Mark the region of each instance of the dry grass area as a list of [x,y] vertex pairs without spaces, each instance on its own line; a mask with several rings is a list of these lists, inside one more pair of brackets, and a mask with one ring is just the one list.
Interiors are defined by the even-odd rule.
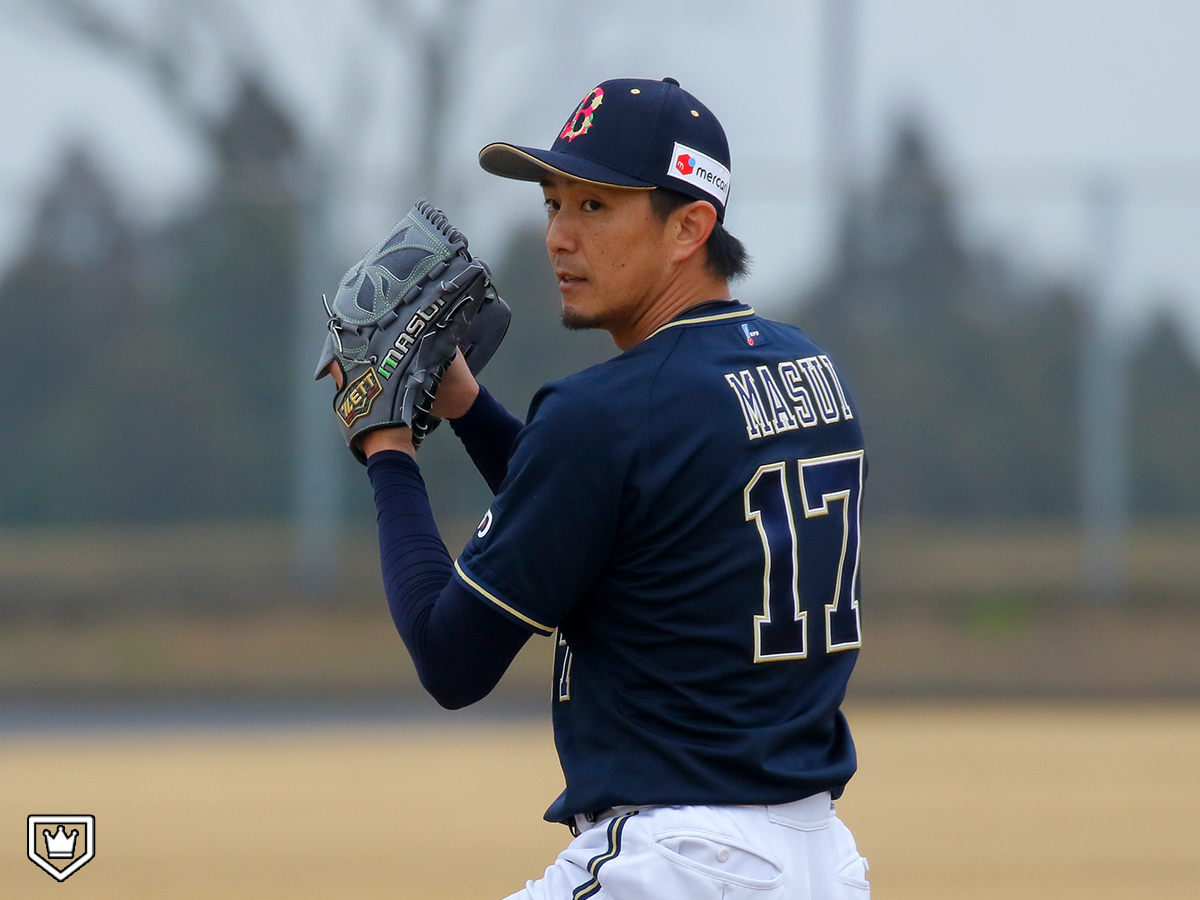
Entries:
[[[80,618],[103,617],[126,611],[168,611],[186,608],[236,612],[247,607],[295,603],[307,586],[297,578],[297,547],[291,530],[282,523],[226,522],[212,524],[9,529],[0,530],[0,609],[25,615]],[[377,545],[371,522],[345,535],[335,553],[339,563],[337,597],[365,598],[382,596]]]
[[849,688],[854,695],[866,697],[900,696],[1138,698],[1200,699],[1200,602],[1095,608],[1077,603],[1045,608],[1024,600],[997,598],[963,602],[953,609],[925,609],[895,605],[864,612],[864,647]]
[[[1057,525],[997,523],[955,523],[941,527],[922,522],[871,522],[864,522],[863,547],[864,584],[869,593],[890,599],[932,597],[943,601],[975,597],[1023,597],[1074,599],[1081,595],[1082,543],[1078,529]],[[1129,531],[1126,560],[1129,594],[1139,600],[1200,601],[1200,522],[1182,520],[1134,525]]]
[[[302,601],[293,578],[294,549],[286,529],[276,523],[0,532],[0,699],[141,696],[409,696],[419,693],[410,663],[393,629],[382,594],[374,535],[367,531],[348,532],[341,548],[342,574],[338,606]],[[852,687],[857,696],[1080,696],[1185,698],[1200,696],[1200,552],[1200,522],[1140,525],[1132,532],[1129,557],[1130,601],[1106,607],[1081,602],[1079,535],[1064,527],[984,525],[934,528],[924,523],[871,523],[864,537],[864,653]],[[534,640],[502,684],[502,695],[545,696],[550,642]],[[450,546],[459,546],[472,525],[447,529]]]
[[[412,699],[422,694],[410,662],[381,598],[377,604],[334,609],[266,607],[232,615],[158,614],[88,622],[31,621],[10,623],[0,629],[0,698],[66,700],[94,697],[363,697]],[[1072,604],[1045,609],[1029,601],[999,598],[965,601],[952,609],[898,604],[864,608],[864,649],[850,687],[854,697],[941,696],[1066,696],[1187,699],[1200,696],[1200,602],[1099,609]],[[548,695],[552,641],[534,637],[502,681],[495,699],[534,702]]]
[[[263,604],[292,604],[306,586],[295,581],[295,543],[285,524],[227,522],[201,525],[20,529],[0,529],[0,610],[96,612],[205,608],[232,611]],[[863,578],[869,598],[896,602],[924,598],[952,600],[985,595],[1073,599],[1080,594],[1081,545],[1078,530],[1060,525],[981,523],[954,523],[941,527],[922,522],[867,520],[863,537]],[[1200,600],[1200,520],[1135,525],[1129,536],[1128,570],[1130,594],[1139,599]],[[344,534],[337,552],[340,565],[336,595],[369,601],[382,595],[373,522],[367,520]],[[452,553],[458,553],[477,523],[473,521],[445,524],[443,534]]]
[[[328,609],[268,607],[229,614],[151,614],[88,622],[25,621],[0,627],[0,695],[18,701],[30,697],[58,700],[135,697],[264,697],[284,695],[304,697],[412,697],[422,693],[411,662],[391,620],[382,597],[376,604]],[[515,661],[497,691],[498,697],[548,696],[553,650],[550,640],[531,640]]]
[[866,707],[848,712],[858,736],[861,769],[838,808],[870,861],[877,897],[893,900],[1026,900],[1111,900],[1153,897],[1160,900],[1194,898],[1200,879],[1200,855],[1195,850],[1196,822],[1200,812],[1200,776],[1194,763],[1200,750],[1200,707],[1064,706],[916,707]]
[[[0,732],[0,818],[5,847],[0,852],[0,896],[28,899],[73,897],[100,900],[152,897],[164,900],[358,898],[500,898],[539,872],[568,839],[566,829],[540,822],[540,813],[561,785],[547,723],[522,721],[442,725],[405,723],[229,729]],[[863,767],[838,807],[871,862],[875,896],[892,900],[1027,900],[1104,900],[1139,897],[1192,899],[1200,879],[1195,823],[1200,816],[1200,709],[1194,707],[1017,705],[976,707],[859,704],[849,710]],[[29,813],[89,813],[97,816],[97,858],[60,885],[24,858],[24,821]]]

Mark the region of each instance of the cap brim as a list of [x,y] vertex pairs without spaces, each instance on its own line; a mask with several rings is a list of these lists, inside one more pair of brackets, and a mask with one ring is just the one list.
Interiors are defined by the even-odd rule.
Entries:
[[484,147],[479,154],[480,165],[485,171],[498,176],[518,180],[540,183],[550,174],[557,174],[585,182],[611,187],[646,190],[657,187],[651,183],[625,175],[588,159],[570,154],[525,147],[504,143],[493,143]]

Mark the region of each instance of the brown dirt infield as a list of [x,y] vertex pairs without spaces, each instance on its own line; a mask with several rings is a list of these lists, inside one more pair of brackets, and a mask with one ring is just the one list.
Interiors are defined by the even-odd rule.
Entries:
[[[500,898],[537,874],[569,838],[565,828],[540,822],[540,813],[561,786],[547,722],[520,720],[452,724],[374,724],[0,733],[0,896],[7,898],[164,898],[170,900],[288,898]],[[848,710],[860,749],[861,769],[838,808],[870,860],[875,897],[901,900],[1052,898],[1059,900],[1195,897],[1200,878],[1196,823],[1200,816],[1200,706],[1133,706],[860,704]],[[25,858],[26,815],[88,813],[97,816],[97,858],[59,885]]]

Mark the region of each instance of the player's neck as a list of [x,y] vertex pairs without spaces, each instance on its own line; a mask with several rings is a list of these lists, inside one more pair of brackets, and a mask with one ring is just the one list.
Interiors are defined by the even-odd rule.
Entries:
[[618,349],[625,351],[646,339],[659,328],[677,317],[691,307],[710,301],[732,299],[727,281],[710,275],[706,268],[689,266],[681,270],[626,328],[609,330]]

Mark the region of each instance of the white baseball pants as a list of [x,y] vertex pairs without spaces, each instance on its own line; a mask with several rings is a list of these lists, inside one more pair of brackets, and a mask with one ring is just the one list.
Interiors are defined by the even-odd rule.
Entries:
[[712,806],[623,808],[593,824],[580,822],[581,832],[537,881],[532,881],[505,900],[749,900],[870,900],[866,860],[859,854],[851,832],[835,815],[828,792],[798,801],[774,806]]

